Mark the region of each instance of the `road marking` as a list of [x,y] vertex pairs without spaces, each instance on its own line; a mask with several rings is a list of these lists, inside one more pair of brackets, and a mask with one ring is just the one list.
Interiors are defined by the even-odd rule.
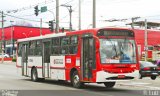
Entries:
[[130,83],[120,83],[118,84],[127,85],[132,85],[130,86],[135,85],[148,85],[152,83],[150,83],[138,82],[132,82]]
[[160,90],[160,87],[151,86],[147,86],[152,83],[148,83],[138,82],[134,82],[130,83],[120,83],[116,85],[124,86],[128,86],[139,87],[143,87],[149,89],[147,88],[154,90],[152,89],[156,90]]

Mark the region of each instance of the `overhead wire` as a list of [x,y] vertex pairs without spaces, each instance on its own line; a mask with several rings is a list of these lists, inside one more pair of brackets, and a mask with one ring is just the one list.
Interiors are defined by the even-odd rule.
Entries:
[[[19,9],[14,10],[10,10],[6,13],[15,12],[14,11],[18,12],[27,10],[32,8],[36,6],[37,5],[43,4],[47,4],[53,2],[55,2],[55,0],[50,0],[40,3],[32,5],[28,7],[24,7]],[[29,21],[36,22],[41,22],[38,20],[34,20],[23,18],[22,17],[31,16],[35,15],[34,14],[26,15],[21,16],[21,17],[12,15],[8,14],[4,14],[7,16],[12,17],[18,19]],[[75,0],[71,0],[65,3],[63,4],[67,4],[74,1]],[[61,6],[60,4],[59,7]],[[53,8],[54,9],[57,7]],[[47,22],[42,22],[45,23]],[[65,23],[67,22],[62,22]],[[65,17],[67,17],[66,15]],[[10,11],[11,12],[9,12],[9,11]]]
[[41,3],[39,3],[25,7],[17,9],[12,10],[8,10],[5,12],[9,13],[13,12],[14,13],[22,11],[28,10],[35,7],[35,6],[40,5],[49,4],[53,2],[55,2],[55,0],[47,0],[49,1],[45,1]]

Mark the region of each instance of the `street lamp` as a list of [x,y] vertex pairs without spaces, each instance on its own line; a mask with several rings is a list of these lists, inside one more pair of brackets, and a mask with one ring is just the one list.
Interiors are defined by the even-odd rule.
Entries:
[[72,11],[73,13],[72,6],[71,5],[67,5],[63,4],[60,6],[66,7],[68,9],[70,17],[70,23],[69,26],[71,32],[72,30],[72,21],[71,23],[72,17]]

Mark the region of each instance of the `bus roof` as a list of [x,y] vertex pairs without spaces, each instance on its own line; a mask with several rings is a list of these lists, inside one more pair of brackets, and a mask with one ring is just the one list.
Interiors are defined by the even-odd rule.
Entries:
[[81,30],[69,32],[59,33],[55,34],[57,33],[43,35],[41,36],[26,38],[22,39],[18,39],[17,42],[22,42],[36,40],[41,39],[45,39],[49,38],[56,37],[66,36],[68,34],[69,35],[73,34],[71,35],[77,34],[81,34],[91,32],[94,34],[96,34],[97,31],[103,29],[110,29],[123,30],[130,30],[132,29],[124,28],[111,27],[108,27],[104,28],[97,28],[91,29]]
[[62,33],[54,34],[49,34],[35,37],[26,38],[22,39],[18,39],[17,42],[22,42],[36,40],[41,39],[45,39],[53,37],[66,36],[66,32]]

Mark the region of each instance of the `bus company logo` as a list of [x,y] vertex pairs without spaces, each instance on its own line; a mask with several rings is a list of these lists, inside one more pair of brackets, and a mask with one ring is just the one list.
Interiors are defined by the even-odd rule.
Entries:
[[63,64],[63,59],[54,59],[53,62],[53,64]]

